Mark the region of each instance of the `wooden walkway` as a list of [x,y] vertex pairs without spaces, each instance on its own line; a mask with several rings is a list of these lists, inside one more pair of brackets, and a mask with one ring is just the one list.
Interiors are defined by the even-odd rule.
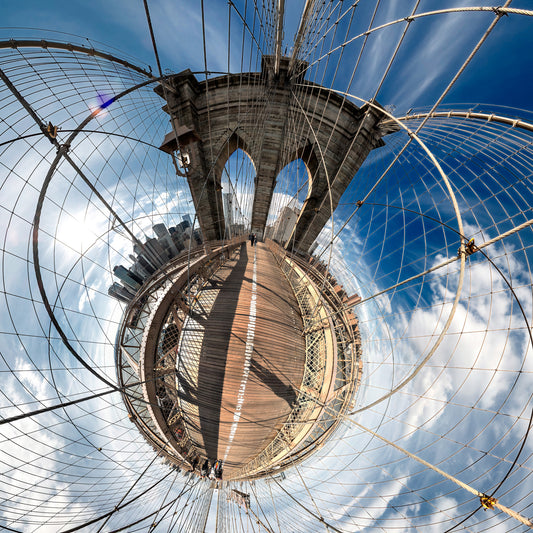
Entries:
[[204,288],[193,311],[193,318],[185,325],[181,345],[182,351],[196,352],[196,357],[184,356],[184,361],[197,360],[197,365],[183,364],[181,369],[182,379],[181,388],[186,391],[184,405],[188,431],[196,444],[210,460],[223,459],[225,479],[259,453],[271,442],[287,418],[297,394],[295,389],[300,387],[304,370],[305,350],[299,307],[292,291],[269,249],[262,242],[253,247],[246,242]]

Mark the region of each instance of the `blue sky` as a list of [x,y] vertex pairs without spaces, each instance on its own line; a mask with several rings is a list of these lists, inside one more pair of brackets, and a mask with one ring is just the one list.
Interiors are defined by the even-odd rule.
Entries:
[[[463,292],[446,336],[423,371],[392,398],[367,411],[357,420],[486,491],[495,487],[515,457],[529,417],[532,363],[526,325],[516,300],[531,321],[531,234],[529,229],[487,249],[493,264],[476,255],[467,263]],[[21,524],[15,510],[28,510],[23,492],[39,482],[55,497],[43,502],[30,519],[53,515],[66,501],[72,515],[94,516],[111,505],[105,498],[122,492],[151,461],[150,449],[136,433],[116,397],[108,397],[68,411],[48,415],[5,430],[1,473],[8,477],[12,509],[2,508],[0,521],[25,531],[54,531],[54,524]],[[23,404],[27,409],[103,388],[101,383],[78,367],[50,326],[33,277],[30,230],[38,188],[56,151],[44,140],[29,144],[16,143],[0,152],[1,169],[10,179],[0,178],[2,244],[2,305],[9,311],[1,316],[1,371],[14,370],[15,378],[3,380],[2,413],[15,414]],[[476,508],[477,501],[349,424],[298,472],[292,471],[283,486],[309,508],[316,506],[343,530],[441,531]],[[345,285],[365,297],[457,254],[456,218],[438,173],[424,151],[413,143],[340,235],[331,252],[333,271]],[[122,308],[106,296],[112,266],[131,253],[129,240],[108,227],[108,216],[65,164],[54,180],[45,208],[41,254],[46,283],[67,333],[80,339],[77,348],[109,378],[114,379],[112,343]],[[428,123],[420,135],[439,159],[452,182],[466,230],[479,244],[531,217],[531,133],[493,124],[456,121]],[[457,289],[459,272],[457,263],[375,299],[358,309],[365,352],[364,382],[355,401],[359,410],[407,377],[431,349],[444,326]],[[141,1],[33,1],[1,3],[2,39],[32,37],[91,44],[157,70]],[[184,180],[176,179],[168,159],[156,151],[122,141],[80,136],[73,154],[110,194],[119,213],[131,220],[134,232],[150,234],[151,223],[179,221],[191,204]],[[411,107],[427,109],[436,101],[491,22],[493,13],[435,15],[413,22],[377,96],[377,100],[399,117]],[[504,16],[440,106],[466,109],[479,102],[486,111],[531,120],[533,17]],[[309,78],[365,99],[373,97],[405,25],[403,21],[373,35],[368,41],[353,83],[349,82],[363,37],[327,57],[319,46],[309,53]],[[150,7],[163,70],[204,69],[200,2],[150,1]],[[149,88],[128,97],[95,120],[95,129],[115,128],[133,134],[144,124],[154,146],[167,129],[167,117],[160,111],[161,101]],[[405,132],[386,137],[386,146],[373,152],[344,195],[336,216],[320,237],[321,247],[354,211],[355,205],[405,145]],[[205,1],[208,70],[228,70],[227,2]],[[265,515],[273,520],[274,508],[295,531],[311,531],[320,526],[309,513],[301,515],[277,487],[259,482],[244,489],[262,495]],[[335,3],[333,14],[346,12],[325,51],[366,30],[375,3],[361,1],[348,32],[351,11]],[[530,443],[526,444],[523,460],[498,495],[527,514]],[[62,114],[60,97],[51,104],[62,124],[78,124],[97,97],[97,89],[83,86],[69,112]],[[2,141],[35,128],[7,96],[2,108]],[[127,517],[140,518],[189,481],[171,476]],[[373,25],[409,16],[415,2],[383,2]],[[494,525],[494,531],[512,530],[499,514],[479,513],[467,523],[474,532]],[[230,71],[240,71],[242,27],[232,14]],[[304,1],[288,2],[285,44],[289,49]],[[245,36],[244,70],[259,68],[260,58]],[[158,462],[136,488],[138,492],[169,472]],[[274,200],[278,209],[296,190],[289,178]],[[417,13],[443,8],[443,1],[421,0]],[[446,2],[446,6],[493,4],[487,1]],[[67,417],[74,417],[86,431],[79,435]],[[117,74],[113,92],[128,82]],[[526,0],[512,2],[512,7],[532,8]],[[514,297],[497,268],[513,284]],[[130,108],[141,101],[144,107],[136,114]],[[228,507],[236,520],[249,520]],[[117,526],[125,520],[121,514],[110,523]],[[105,172],[109,165],[120,170],[118,174]],[[19,431],[36,435],[31,441]],[[428,216],[450,225],[450,230]],[[82,487],[71,481],[80,476]]]
[[[75,36],[96,41],[115,48],[156,69],[142,3],[128,0],[106,1],[49,1],[28,0],[24,2],[2,2],[0,13],[3,27],[28,28],[23,30],[7,31],[6,35],[37,35],[37,29],[64,32],[60,40],[78,40]],[[447,100],[462,103],[492,103],[527,109],[529,102],[529,87],[533,77],[531,65],[529,21],[527,17],[504,17]],[[453,71],[452,63],[457,61],[479,37],[479,33],[464,31],[464,15],[444,16],[450,21],[441,34],[439,17],[413,24],[391,76],[394,82],[382,92],[379,100],[385,104],[398,105],[396,95],[400,94],[402,101],[400,105],[419,106],[430,104],[439,88],[437,80],[428,87],[426,94],[416,101],[409,101],[398,82],[409,84],[409,79],[421,72],[426,77],[435,71],[440,81],[445,80]],[[203,70],[203,55],[200,2],[182,2],[154,1],[149,4],[163,68],[178,71],[188,68],[192,70]],[[227,70],[227,31],[228,7],[225,2],[205,2],[205,8],[208,66],[211,70]],[[290,49],[303,5],[303,1],[287,2],[284,44]],[[419,5],[418,13],[456,6],[494,5],[487,1],[442,2],[425,0]],[[412,2],[390,4],[381,10],[382,19],[400,18],[411,11]],[[468,25],[477,28],[486,27],[492,18],[486,14],[468,14]],[[361,2],[360,10],[363,21],[374,6],[368,2]],[[529,1],[513,1],[511,7],[528,9]],[[239,28],[235,33],[235,58],[238,51]],[[232,70],[239,66],[233,61]],[[242,10],[242,2],[235,3]]]

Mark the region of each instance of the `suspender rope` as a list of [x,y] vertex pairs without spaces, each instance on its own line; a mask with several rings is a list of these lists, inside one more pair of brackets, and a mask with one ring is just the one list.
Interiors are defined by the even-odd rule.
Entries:
[[406,450],[395,443],[378,434],[370,429],[347,417],[348,421],[357,427],[372,435],[396,449],[402,453],[413,459],[461,487],[480,499],[481,505],[486,509],[491,509],[496,508],[504,512],[519,521],[523,524],[533,529],[533,522],[511,509],[503,505],[496,499],[481,492],[444,471],[414,454]]

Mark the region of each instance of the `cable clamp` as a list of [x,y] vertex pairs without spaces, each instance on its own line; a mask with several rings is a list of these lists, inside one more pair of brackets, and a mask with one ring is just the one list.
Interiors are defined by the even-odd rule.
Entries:
[[502,6],[497,6],[499,7],[493,7],[492,9],[495,14],[499,17],[505,16],[509,16],[507,12],[502,10]]
[[[475,244],[475,242],[474,238],[472,238],[466,243],[464,251],[465,257],[468,257],[479,250]],[[461,248],[460,246],[457,253],[457,257],[461,258],[462,252]]]
[[70,149],[70,145],[68,144],[63,144],[59,146],[57,150],[57,153],[63,155],[68,153]]
[[484,509],[485,510],[490,509],[494,509],[494,505],[496,504],[498,500],[494,498],[484,494],[480,496],[480,502]]
[[53,140],[57,137],[58,127],[53,125],[50,121],[48,123],[45,129],[45,133],[49,139]]

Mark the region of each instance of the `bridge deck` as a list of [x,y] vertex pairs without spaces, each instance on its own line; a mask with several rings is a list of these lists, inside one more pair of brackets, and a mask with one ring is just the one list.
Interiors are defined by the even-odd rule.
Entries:
[[302,322],[297,302],[291,289],[268,248],[260,242],[254,248],[245,242],[231,260],[227,262],[201,292],[190,319],[184,326],[181,344],[182,350],[195,346],[198,354],[197,371],[193,371],[182,388],[190,391],[185,409],[189,433],[210,460],[224,459],[224,477],[231,477],[232,471],[255,456],[271,442],[287,418],[303,377],[305,353]]

